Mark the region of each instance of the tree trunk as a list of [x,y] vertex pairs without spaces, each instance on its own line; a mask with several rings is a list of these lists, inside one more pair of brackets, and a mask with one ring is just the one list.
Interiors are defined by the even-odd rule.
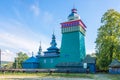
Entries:
[[113,51],[114,45],[112,44],[110,48],[110,64],[112,61],[113,55]]

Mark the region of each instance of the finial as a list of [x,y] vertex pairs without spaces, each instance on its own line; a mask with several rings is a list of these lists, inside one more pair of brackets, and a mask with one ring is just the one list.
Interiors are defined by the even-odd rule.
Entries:
[[41,46],[41,40],[40,42],[40,48]]
[[73,5],[73,9],[75,9],[75,2]]
[[54,29],[53,31],[53,36],[54,34]]
[[75,8],[75,4],[73,4],[73,8],[72,11],[71,9],[72,13],[77,13],[77,9]]
[[52,38],[53,39],[55,39],[55,35],[53,31]]
[[54,47],[57,45],[55,38],[56,40],[54,33],[52,35],[52,40],[50,44],[53,48]]
[[40,55],[42,51],[41,45],[41,41],[40,41],[39,52],[38,50],[38,55]]
[[32,58],[34,54],[34,53],[32,50]]
[[41,40],[40,43],[39,50],[41,50]]
[[55,29],[53,27],[53,34],[54,36]]

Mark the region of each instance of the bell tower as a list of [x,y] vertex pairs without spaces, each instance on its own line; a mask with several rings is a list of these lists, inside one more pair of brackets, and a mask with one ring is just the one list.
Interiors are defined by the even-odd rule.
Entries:
[[60,53],[61,51],[62,62],[78,62],[82,61],[85,57],[86,53],[85,48],[85,37],[86,27],[85,25],[80,18],[80,17],[77,13],[77,9],[73,8],[71,11],[71,13],[68,17],[68,21],[66,22],[61,23],[61,29],[62,37],[61,48]]

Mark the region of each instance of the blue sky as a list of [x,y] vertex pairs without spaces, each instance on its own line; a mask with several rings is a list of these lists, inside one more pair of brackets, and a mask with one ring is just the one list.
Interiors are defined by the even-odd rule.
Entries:
[[85,45],[86,43],[86,50],[87,54],[89,54],[93,52],[95,52],[95,42],[97,35],[97,29],[100,27],[101,23],[100,23],[102,15],[109,9],[114,9],[120,12],[120,0],[74,0],[0,0],[0,47],[2,50],[2,60],[8,60],[13,61],[15,56],[16,56],[16,52],[23,51],[27,53],[30,57],[32,51],[36,54],[38,50],[40,40],[42,44],[43,51],[45,51],[47,47],[49,47],[50,42],[53,31],[54,31],[58,45],[59,48],[61,44],[61,36],[62,38],[61,32],[60,23],[66,21],[67,21],[67,16],[71,13],[71,9],[72,9],[74,5],[77,9],[82,21],[84,22],[87,27],[86,38]]

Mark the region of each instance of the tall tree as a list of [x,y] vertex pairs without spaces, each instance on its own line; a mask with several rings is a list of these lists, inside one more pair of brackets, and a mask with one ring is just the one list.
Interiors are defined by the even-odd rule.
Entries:
[[120,59],[120,13],[112,9],[111,9],[107,11],[103,16],[101,20],[102,25],[101,26],[98,30],[98,34],[96,40],[96,45],[97,61],[97,67],[98,65],[100,69],[104,70],[108,69],[108,65],[111,63],[112,59],[116,58],[119,59]]
[[22,68],[22,62],[26,60],[28,57],[28,55],[26,53],[20,52],[16,54],[19,56],[15,58],[14,65],[13,63],[14,68]]

